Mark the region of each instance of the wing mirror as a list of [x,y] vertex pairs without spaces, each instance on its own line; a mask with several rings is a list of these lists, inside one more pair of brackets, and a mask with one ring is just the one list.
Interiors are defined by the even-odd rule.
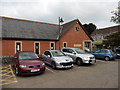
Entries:
[[72,52],[72,54],[77,54],[74,52]]
[[52,56],[48,55],[46,55],[50,58]]

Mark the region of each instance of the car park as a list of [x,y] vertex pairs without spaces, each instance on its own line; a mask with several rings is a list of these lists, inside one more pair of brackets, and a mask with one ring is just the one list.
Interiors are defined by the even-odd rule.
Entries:
[[45,63],[51,66],[52,66],[53,69],[60,68],[69,68],[73,67],[73,62],[72,58],[71,58],[67,56],[62,52],[58,50],[47,50],[44,52],[45,53],[40,56],[44,61]]
[[84,53],[86,52],[78,48],[63,48],[62,51],[63,52],[67,55],[71,57],[74,61],[74,63],[76,63],[78,65],[83,65],[85,63],[92,63],[92,64],[96,62],[94,55],[86,53]]
[[107,61],[112,60],[114,60],[116,58],[116,54],[110,49],[99,49],[101,50],[97,50],[93,52],[90,53],[92,54],[96,57],[95,58],[99,59],[103,59]]
[[23,75],[27,74],[27,75],[31,74],[42,73],[45,71],[45,63],[40,59],[36,53],[32,52],[28,52],[20,51],[21,52],[17,52],[14,56],[14,62],[13,67],[16,75]]

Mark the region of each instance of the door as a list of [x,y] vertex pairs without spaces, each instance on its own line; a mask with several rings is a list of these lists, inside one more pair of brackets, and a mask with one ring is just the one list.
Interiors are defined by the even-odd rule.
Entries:
[[49,64],[50,66],[52,61],[52,56],[50,52],[49,51],[45,51],[44,55],[44,59],[45,63]]
[[74,50],[70,49],[63,49],[62,51],[67,55],[71,57],[74,61],[76,60],[76,56]]
[[19,52],[17,51],[22,51],[22,42],[18,41],[16,42],[15,43],[15,53]]
[[101,50],[97,50],[94,54],[95,58],[100,58]]
[[35,53],[39,55],[40,53],[40,43],[38,42],[39,43],[35,42],[34,49]]
[[50,42],[50,50],[55,50],[55,43],[54,42]]

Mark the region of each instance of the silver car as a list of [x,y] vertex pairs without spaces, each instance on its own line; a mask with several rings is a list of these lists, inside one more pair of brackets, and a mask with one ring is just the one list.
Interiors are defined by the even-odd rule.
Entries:
[[71,57],[67,56],[62,52],[58,50],[47,50],[44,52],[45,53],[40,56],[44,61],[45,63],[51,66],[52,66],[53,69],[58,68],[69,68],[73,67],[73,61]]
[[86,52],[78,48],[64,48],[63,47],[62,52],[71,57],[74,61],[74,63],[76,63],[78,65],[83,65],[83,63],[90,63],[94,64],[96,61],[94,55],[85,53]]

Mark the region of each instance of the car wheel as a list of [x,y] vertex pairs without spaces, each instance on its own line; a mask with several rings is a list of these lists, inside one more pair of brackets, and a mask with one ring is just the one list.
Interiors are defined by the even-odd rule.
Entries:
[[78,66],[83,65],[82,59],[78,58],[76,61],[76,62]]
[[109,61],[111,59],[108,57],[109,56],[105,57],[105,61]]
[[53,69],[56,69],[56,65],[55,62],[51,62],[53,63],[51,65]]

